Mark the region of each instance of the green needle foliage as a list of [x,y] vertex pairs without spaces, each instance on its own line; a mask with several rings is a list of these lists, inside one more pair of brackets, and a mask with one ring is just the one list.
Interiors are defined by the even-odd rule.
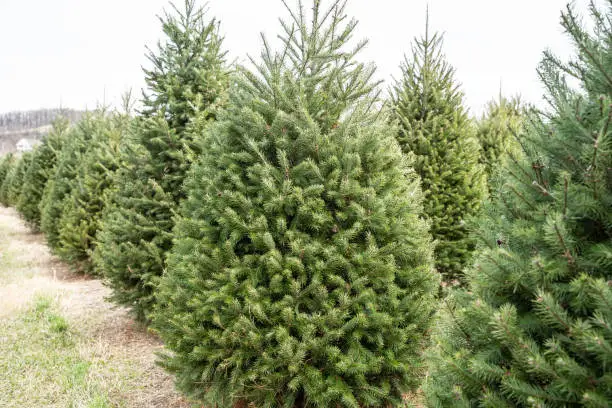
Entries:
[[10,180],[7,190],[7,204],[10,206],[16,206],[19,201],[24,183],[25,176],[29,168],[36,150],[24,152],[15,164],[15,170]]
[[70,128],[66,137],[66,142],[56,160],[56,166],[43,191],[43,195],[40,203],[41,223],[41,231],[45,234],[47,242],[52,251],[57,252],[61,245],[59,235],[61,226],[60,221],[63,210],[65,198],[71,194],[72,181],[76,176],[79,165],[92,140],[106,119],[104,110],[100,110],[93,112],[89,112],[74,126]]
[[57,157],[65,142],[69,124],[68,120],[59,117],[53,124],[52,130],[43,139],[41,144],[36,150],[32,158],[32,162],[24,178],[23,189],[18,203],[17,204],[17,209],[28,224],[33,228],[38,229],[40,225],[40,210],[39,206],[41,201],[44,189],[55,168]]
[[2,184],[10,168],[11,164],[14,159],[13,153],[8,153],[0,158],[0,185]]
[[8,185],[10,185],[10,179],[13,173],[15,158],[12,153],[8,153],[0,159],[0,204],[7,206],[8,204],[6,195],[8,190]]
[[454,280],[462,277],[462,270],[470,258],[474,246],[464,225],[468,218],[475,214],[486,192],[484,172],[478,161],[480,153],[473,126],[463,103],[463,95],[454,77],[455,72],[442,53],[443,37],[437,33],[430,36],[427,22],[425,37],[414,40],[411,59],[406,58],[402,66],[402,78],[395,84],[392,94],[394,117],[401,124],[397,138],[404,152],[413,154],[416,158],[414,166],[422,181],[425,213],[432,222],[431,231],[437,243],[435,252],[436,266],[446,280]]
[[188,198],[182,203],[175,231],[174,247],[157,291],[158,304],[153,322],[169,350],[160,363],[175,375],[178,388],[207,406],[308,407],[367,407],[400,406],[403,393],[413,390],[421,373],[420,357],[431,317],[439,280],[432,263],[433,247],[426,222],[421,218],[421,194],[418,178],[394,138],[397,131],[386,114],[376,110],[374,68],[356,62],[356,55],[367,43],[350,44],[357,21],[347,19],[344,1],[333,1],[327,9],[315,0],[310,15],[301,4],[295,10],[286,5],[292,20],[282,23],[282,52],[274,53],[265,40],[261,61],[255,63],[256,72],[243,70],[231,92],[229,107],[206,133],[206,148],[185,182]]
[[[595,33],[583,29],[570,5],[562,15],[562,25],[569,34],[577,50],[577,57],[567,65],[547,52],[538,70],[546,89],[550,109],[530,118],[521,140],[525,154],[513,156],[504,170],[505,181],[479,221],[477,232],[482,242],[474,265],[466,276],[470,291],[457,290],[443,307],[425,393],[430,407],[548,407],[552,408],[609,407],[612,400],[612,25],[612,1],[608,0],[606,14],[591,2]],[[581,84],[579,89],[573,89],[565,82],[568,75]]]
[[99,121],[94,133],[89,141],[87,150],[82,156],[75,173],[75,177],[69,183],[70,194],[65,196],[59,223],[59,246],[57,253],[63,259],[70,262],[78,270],[85,273],[92,273],[91,255],[94,248],[101,215],[107,201],[107,196],[113,186],[114,175],[120,164],[123,138],[130,124],[130,117],[126,114],[113,113]]
[[208,20],[203,9],[197,8],[194,0],[187,0],[183,11],[173,7],[173,13],[160,18],[167,41],[159,44],[157,52],[148,56],[154,68],[145,71],[149,93],[144,96],[145,108],[141,117],[135,143],[130,149],[125,167],[118,171],[116,180],[117,188],[104,215],[94,258],[98,271],[106,277],[113,291],[113,300],[132,309],[139,320],[146,320],[154,304],[153,292],[157,281],[165,269],[165,258],[172,245],[173,214],[184,195],[182,185],[193,156],[197,155],[200,149],[197,130],[214,120],[226,97],[225,93],[229,83],[229,73],[224,60],[225,55],[216,20]]
[[[485,167],[487,177],[491,180],[503,165],[507,159],[509,154],[517,154],[520,150],[520,145],[516,137],[520,133],[523,119],[523,110],[519,97],[509,99],[504,97],[500,93],[499,99],[488,103],[485,113],[479,122],[476,134],[481,146],[481,152],[480,161]],[[488,188],[492,188],[491,183]]]
[[10,206],[9,198],[8,197],[11,184],[16,172],[16,165],[19,159],[14,159],[10,165],[6,176],[4,181],[0,189],[0,203],[6,207]]

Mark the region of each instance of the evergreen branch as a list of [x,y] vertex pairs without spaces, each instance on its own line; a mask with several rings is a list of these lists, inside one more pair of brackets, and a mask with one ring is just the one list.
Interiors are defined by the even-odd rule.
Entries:
[[612,304],[608,302],[607,298],[604,292],[600,289],[599,285],[593,284],[591,284],[591,289],[595,291],[599,296],[601,301],[607,306],[607,310],[612,310]]
[[563,257],[567,259],[569,267],[573,267],[574,265],[574,259],[568,247],[567,246],[563,237],[556,222],[555,221],[553,225],[558,239],[564,250],[564,254]]
[[[597,165],[597,158],[599,147],[600,140],[607,135],[608,130],[610,122],[612,118],[612,105],[609,105],[609,111],[607,119],[602,130],[598,133],[593,146],[594,150],[593,155],[591,162],[590,171],[595,172]],[[596,181],[597,180],[593,179],[593,189],[594,197],[597,201],[598,198]]]
[[566,173],[564,176],[564,199],[563,212],[563,216],[566,217],[567,213],[568,193],[568,177]]
[[532,164],[532,168],[534,171],[536,176],[538,188],[539,186],[542,191],[541,192],[545,195],[549,195],[548,191],[543,187],[540,185],[545,185],[549,184],[544,180],[542,173],[542,168],[545,168],[544,167],[539,160],[533,163]]
[[469,333],[465,330],[459,322],[459,320],[457,319],[453,310],[450,306],[448,302],[448,297],[444,296],[443,299],[444,304],[445,304],[447,309],[456,325],[460,330],[463,334],[468,344],[471,342],[471,337]]
[[516,211],[513,205],[510,205],[510,204],[503,194],[500,194],[500,198],[502,201],[506,209],[512,214],[514,218],[520,218],[520,214],[517,212]]
[[510,186],[510,188],[524,203],[528,205],[528,207],[535,211],[537,210],[536,207],[531,204],[525,197],[522,193],[517,190],[514,186]]
[[[518,168],[521,172],[527,179],[531,179],[531,174],[526,171],[523,167],[518,158],[517,159],[513,153],[509,157],[515,166],[514,167]],[[519,182],[524,184],[521,178],[516,175],[512,170],[508,169],[509,173]]]
[[532,185],[536,187],[543,196],[551,196],[550,192],[544,187],[534,180],[532,183]]
[[[512,271],[511,271],[500,263],[492,256],[489,254],[487,254],[486,257],[489,261],[493,263],[497,268],[503,272],[508,276],[512,276]],[[529,286],[519,281],[518,284],[520,286],[528,292],[528,293],[532,293],[533,289]],[[516,283],[515,281],[515,289],[516,287],[517,281]],[[516,292],[516,289],[513,291]]]
[[[555,312],[554,308],[550,307],[551,306],[544,305],[545,310],[551,314],[555,319],[558,322],[564,327],[567,332],[571,332],[571,326],[566,323],[561,317],[558,313]],[[543,304],[545,300],[545,294],[541,294],[536,298],[536,302]]]
[[[498,311],[494,317],[500,324],[504,333],[505,337],[510,340],[509,344],[514,344],[519,345],[516,347],[523,348],[527,348],[524,342],[520,336],[515,336],[513,332],[509,328],[506,323],[506,321],[503,317],[503,311]],[[504,342],[509,349],[508,342]]]
[[570,5],[567,6],[568,12],[566,13],[562,13],[562,18],[563,24],[570,33],[575,34],[576,43],[581,51],[585,53],[589,57],[591,61],[605,78],[610,86],[612,87],[612,79],[605,68],[602,66],[601,62],[594,56],[589,48],[584,45],[584,37],[588,38],[588,35],[586,34],[580,29]]

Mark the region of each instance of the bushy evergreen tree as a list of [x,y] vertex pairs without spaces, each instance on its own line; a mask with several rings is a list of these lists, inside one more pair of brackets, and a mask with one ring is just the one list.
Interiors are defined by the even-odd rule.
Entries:
[[0,160],[0,189],[2,188],[2,184],[3,184],[11,169],[11,167],[15,159],[15,156],[11,153],[7,153],[7,154],[1,157]]
[[508,99],[500,94],[499,99],[492,101],[487,104],[486,110],[478,124],[476,135],[481,147],[480,163],[484,165],[487,176],[490,180],[502,166],[510,153],[520,151],[520,146],[519,142],[516,138],[520,131],[523,118],[523,107],[518,97]]
[[373,68],[356,62],[356,55],[366,44],[349,45],[357,22],[346,17],[344,1],[333,1],[327,10],[314,0],[310,16],[301,4],[295,10],[288,7],[292,20],[282,23],[282,52],[274,53],[266,43],[255,73],[244,70],[232,90],[229,107],[207,133],[206,149],[185,182],[188,198],[183,202],[175,230],[175,243],[158,290],[154,325],[170,351],[160,363],[176,375],[178,388],[210,406],[305,407],[366,407],[400,406],[403,393],[413,388],[420,372],[420,355],[432,312],[439,279],[433,268],[431,239],[421,215],[421,193],[417,177],[394,139],[397,131],[386,114],[375,109]]
[[[475,264],[467,276],[470,291],[456,290],[442,310],[431,367],[425,389],[428,405],[434,407],[542,407],[556,408],[587,407],[608,408],[612,401],[612,132],[612,2],[608,1],[605,13],[591,3],[595,33],[582,29],[571,6],[562,15],[562,23],[577,48],[577,57],[567,65],[547,52],[538,71],[546,88],[550,109],[531,118],[521,139],[524,155],[512,158],[504,171],[505,181],[479,222],[477,231],[482,243]],[[580,89],[572,89],[564,79],[569,75],[580,83]]]
[[15,164],[15,170],[7,189],[7,205],[15,207],[19,201],[24,183],[25,176],[29,168],[36,150],[23,152]]
[[11,161],[13,160],[13,153],[9,153],[5,155],[0,157],[0,185],[3,182],[9,169]]
[[165,43],[160,43],[157,52],[149,55],[154,68],[145,72],[149,91],[144,98],[145,108],[139,121],[136,145],[131,147],[128,163],[117,174],[117,191],[111,198],[112,202],[104,214],[95,255],[95,263],[100,272],[108,278],[115,301],[131,308],[139,319],[144,321],[154,302],[153,293],[156,281],[165,269],[165,257],[172,243],[173,214],[184,195],[182,185],[193,156],[199,154],[198,131],[206,123],[214,120],[224,100],[229,79],[216,20],[208,20],[203,9],[197,8],[194,0],[187,0],[183,11],[174,8],[174,14],[166,14],[161,20],[166,38]]
[[40,203],[41,223],[41,231],[45,234],[48,246],[55,252],[59,249],[60,245],[59,233],[60,229],[60,220],[64,205],[64,199],[69,196],[72,186],[71,181],[77,176],[77,169],[94,136],[105,120],[105,111],[101,109],[96,111],[86,113],[78,123],[71,127],[66,137],[66,142],[58,156],[55,168],[43,191],[43,195]]
[[10,164],[4,181],[0,189],[0,204],[6,207],[11,206],[8,198],[9,192],[10,187],[16,171],[16,165],[19,159],[15,158]]
[[69,124],[67,119],[60,117],[55,120],[52,126],[52,130],[44,137],[41,144],[36,150],[32,158],[32,162],[24,178],[22,192],[17,207],[26,222],[36,229],[40,227],[40,202],[47,182],[55,169],[56,159],[64,144]]
[[6,196],[7,189],[10,182],[5,182],[9,177],[11,173],[15,159],[13,153],[8,153],[0,159],[0,204],[7,205]]
[[114,176],[121,163],[122,142],[130,124],[130,117],[126,114],[113,113],[99,121],[89,142],[89,146],[77,165],[75,176],[69,183],[70,194],[65,197],[59,222],[59,246],[56,253],[63,259],[68,261],[80,271],[87,273],[91,272],[91,257],[95,244],[96,234],[99,228],[100,218],[107,201],[107,196],[113,186]]
[[435,252],[436,266],[446,280],[453,280],[462,276],[462,269],[470,258],[473,245],[465,226],[465,221],[477,211],[486,191],[483,168],[479,163],[479,146],[474,133],[474,127],[463,104],[463,95],[454,77],[455,72],[442,53],[443,37],[439,34],[430,35],[427,22],[425,36],[414,41],[411,59],[407,57],[401,67],[402,75],[393,88],[392,97],[394,117],[401,123],[397,138],[404,152],[410,152],[416,156],[415,169],[422,179],[425,212],[432,223],[431,232],[437,243]]

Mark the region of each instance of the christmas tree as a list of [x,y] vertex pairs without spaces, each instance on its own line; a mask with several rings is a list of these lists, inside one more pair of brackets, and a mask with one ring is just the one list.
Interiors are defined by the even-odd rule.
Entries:
[[15,164],[15,170],[7,187],[6,199],[9,206],[16,206],[19,201],[24,183],[25,176],[29,168],[34,154],[36,150],[32,151],[23,152],[21,156]]
[[67,119],[59,118],[54,121],[52,126],[52,130],[44,137],[41,144],[36,150],[32,158],[32,162],[24,178],[22,193],[16,207],[23,217],[33,228],[38,229],[40,224],[40,211],[39,206],[46,183],[54,171],[58,153],[60,152],[65,141],[69,123]]
[[345,15],[345,1],[333,1],[327,9],[315,0],[308,14],[300,2],[297,9],[288,8],[291,22],[282,22],[282,51],[274,53],[265,38],[261,61],[255,63],[254,73],[243,68],[231,93],[229,107],[205,135],[207,148],[192,169],[185,185],[188,198],[182,203],[175,231],[174,246],[157,292],[158,303],[153,323],[170,351],[160,363],[176,375],[178,388],[209,406],[306,407],[363,407],[400,406],[403,393],[413,389],[420,374],[420,357],[438,286],[438,275],[433,269],[431,239],[421,215],[421,194],[418,178],[395,140],[396,129],[385,112],[376,109],[374,67],[356,62],[356,56],[366,43],[351,44],[356,22]]
[[0,187],[1,187],[9,173],[12,165],[15,160],[15,156],[11,153],[7,153],[7,154],[1,157],[0,160]]
[[442,52],[443,37],[437,33],[430,36],[427,22],[425,36],[414,41],[411,59],[406,58],[401,67],[402,75],[393,88],[392,97],[394,117],[401,124],[397,138],[404,152],[416,155],[415,169],[422,179],[425,212],[432,224],[431,231],[437,243],[435,252],[436,266],[446,280],[450,281],[462,276],[462,269],[470,258],[473,246],[464,222],[476,212],[486,191],[483,168],[478,162],[479,146],[474,134],[473,125],[463,104],[463,95],[454,77],[454,69],[446,60]]
[[[591,3],[594,32],[583,29],[570,5],[562,15],[562,24],[576,47],[577,57],[567,64],[547,52],[538,71],[547,91],[548,109],[530,117],[520,138],[522,155],[512,155],[503,171],[506,179],[478,223],[477,233],[481,242],[475,264],[467,273],[468,290],[455,290],[442,309],[432,356],[432,365],[425,388],[428,404],[433,407],[609,407],[612,400],[612,184],[612,38],[611,7],[605,13]],[[570,87],[567,77],[579,84],[579,88]]]
[[[484,165],[487,176],[490,180],[495,176],[495,171],[502,167],[504,162],[507,158],[509,153],[517,153],[520,149],[520,144],[516,138],[521,129],[523,110],[519,97],[507,99],[500,94],[498,101],[492,101],[487,104],[486,111],[479,122],[476,134],[481,146],[481,153],[480,162]],[[491,184],[488,188],[492,188]]]
[[127,164],[117,172],[117,190],[104,214],[94,258],[97,269],[108,278],[115,301],[132,309],[138,319],[145,320],[154,303],[153,294],[156,281],[165,269],[165,255],[172,245],[173,214],[184,195],[182,185],[192,159],[200,150],[198,130],[214,120],[225,98],[225,92],[229,84],[229,74],[226,67],[216,20],[208,20],[203,9],[196,7],[195,1],[187,0],[183,11],[173,7],[174,12],[160,18],[167,41],[160,43],[156,53],[151,52],[149,58],[153,66],[152,70],[145,70],[148,92],[144,97],[145,108],[139,121],[136,145],[131,147]]
[[96,234],[98,230],[101,215],[114,180],[114,175],[121,163],[122,142],[130,124],[130,117],[126,114],[114,113],[100,119],[86,151],[77,166],[75,176],[69,183],[70,194],[65,197],[59,222],[59,246],[57,252],[60,257],[75,266],[77,270],[87,273],[92,273],[91,256],[95,243]]
[[12,153],[8,153],[0,158],[0,185],[2,184],[10,168],[10,166],[14,157]]
[[5,178],[0,189],[0,204],[6,207],[10,206],[10,203],[8,197],[10,187],[16,171],[16,165],[19,159],[14,159],[10,164]]
[[94,136],[104,121],[105,112],[102,108],[94,112],[88,112],[75,126],[71,127],[66,137],[66,141],[58,155],[55,168],[44,189],[40,204],[41,222],[41,230],[46,235],[47,244],[55,253],[60,246],[59,232],[60,228],[60,220],[64,205],[64,200],[71,192],[71,182],[76,176],[77,169]]
[[6,194],[10,181],[8,182],[5,180],[9,180],[12,172],[13,166],[15,159],[13,153],[8,153],[0,159],[0,204],[7,205]]

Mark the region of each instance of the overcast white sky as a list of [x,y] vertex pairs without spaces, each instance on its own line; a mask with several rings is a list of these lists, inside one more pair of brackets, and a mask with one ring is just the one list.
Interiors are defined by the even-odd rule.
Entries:
[[[130,88],[138,92],[143,85],[141,65],[145,63],[145,44],[154,45],[161,34],[161,27],[156,17],[168,3],[164,0],[0,0],[0,112],[51,107],[92,108],[106,96],[106,103],[118,103],[120,94]],[[540,100],[542,89],[537,80],[535,69],[544,49],[549,48],[561,56],[571,55],[572,49],[559,24],[560,12],[569,0],[349,0],[349,14],[358,19],[357,38],[370,38],[370,44],[361,57],[366,61],[374,61],[378,68],[378,77],[388,82],[399,73],[398,67],[404,53],[409,53],[411,40],[424,31],[425,9],[429,3],[431,29],[445,32],[445,51],[449,61],[456,67],[458,80],[462,83],[468,105],[474,113],[479,113],[486,102],[497,95],[501,81],[504,94],[520,93],[525,100],[535,102]],[[261,43],[258,33],[262,31],[273,37],[278,31],[277,17],[286,15],[280,0],[209,0],[210,13],[220,19],[230,57],[243,61],[246,54],[258,55]],[[577,9],[586,17],[587,0],[575,0]]]

